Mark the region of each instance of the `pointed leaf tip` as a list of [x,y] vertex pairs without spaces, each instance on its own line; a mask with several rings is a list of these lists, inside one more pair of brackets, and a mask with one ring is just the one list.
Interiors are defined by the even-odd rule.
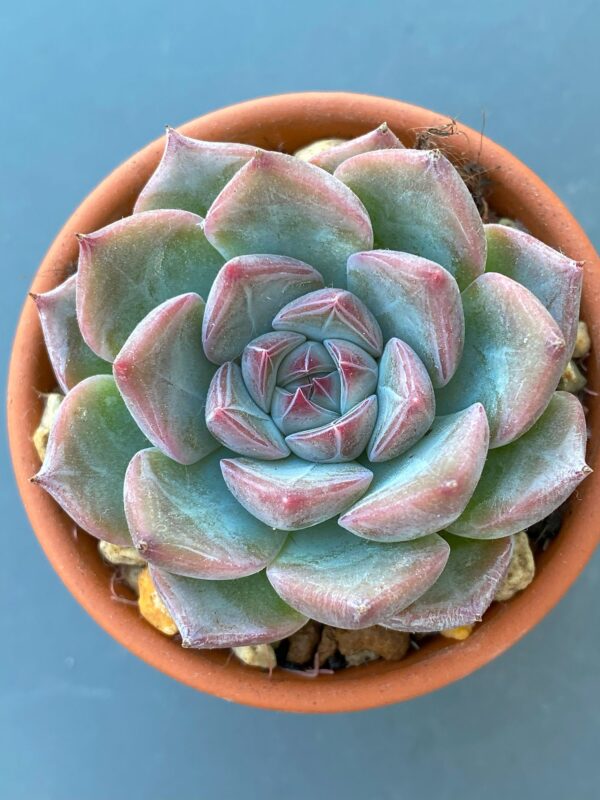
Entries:
[[148,314],[136,327],[115,359],[113,369],[118,388],[130,412],[149,440],[171,458],[182,464],[192,464],[219,445],[208,431],[205,420],[206,396],[215,368],[205,357],[201,343],[201,334],[204,302],[197,294],[188,293],[166,301]]
[[263,572],[235,580],[200,580],[174,575],[151,565],[150,571],[155,587],[182,635],[184,646],[193,648],[212,649],[273,642],[291,635],[307,622],[307,618],[287,605],[275,592]]
[[111,364],[98,357],[86,344],[79,329],[76,312],[76,278],[74,274],[57,287],[48,292],[40,294],[30,294],[36,305],[40,319],[47,351],[57,380],[62,391],[66,393],[84,378],[100,374],[111,374]]
[[585,462],[587,437],[585,416],[580,401],[574,396],[565,392],[557,392],[553,396],[545,412],[530,430],[511,444],[490,451],[479,483],[464,512],[449,528],[454,534],[475,538],[490,539],[516,533],[543,519],[564,502],[577,486],[591,471]]
[[287,603],[312,619],[337,627],[352,629],[367,627],[389,617],[414,601],[432,585],[442,572],[448,557],[449,547],[441,537],[434,535],[413,542],[393,543],[375,543],[347,534],[331,521],[306,531],[290,534],[281,552],[267,570],[268,577],[277,592]]
[[416,254],[441,265],[453,275],[462,289],[483,272],[485,265],[486,243],[482,222],[474,202],[465,184],[451,163],[438,151],[424,151],[409,149],[389,149],[360,154],[344,162],[335,170],[335,176],[351,188],[364,203],[373,224],[375,247]]
[[309,463],[298,458],[291,457],[283,461],[267,463],[249,459],[226,459],[221,462],[222,473],[228,488],[246,510],[272,528],[283,530],[296,530],[313,526],[339,514],[362,496],[371,482],[372,474],[369,470],[355,463],[327,465]]
[[360,136],[345,142],[341,142],[311,157],[309,162],[333,174],[338,166],[348,159],[359,154],[376,150],[400,148],[404,147],[402,143],[390,129],[385,121],[378,128]]
[[137,324],[154,308],[175,296],[192,291],[205,298],[224,259],[208,244],[199,224],[201,218],[187,211],[175,210],[156,210],[127,217],[96,232],[80,246],[79,269],[77,275],[77,314],[83,338],[96,354],[108,361],[113,360]]
[[[262,151],[244,166],[230,181],[213,203],[206,216],[205,231],[208,240],[227,258],[254,253],[268,253],[290,256],[310,264],[321,272],[326,284],[345,285],[345,262],[353,251],[372,248],[372,230],[369,218],[361,202],[346,186],[319,168],[284,154]],[[308,195],[312,202],[305,202]]]
[[131,461],[126,473],[124,494],[126,515],[134,544],[149,562],[176,574],[205,579],[233,579],[256,573],[269,564],[281,547],[284,539],[246,511],[229,492],[222,481],[219,463],[226,451],[220,450],[189,466],[179,465],[152,447],[137,453]]
[[252,340],[245,348],[242,355],[241,364],[242,373],[244,382],[252,398],[262,410],[268,413],[270,411],[272,398],[276,383],[278,369],[284,358],[293,350],[305,341],[305,337],[299,334],[281,331],[267,333]]
[[123,482],[128,463],[137,451],[148,446],[148,442],[130,416],[112,377],[107,374],[85,379],[72,389],[62,403],[51,431],[44,463],[36,479],[55,499],[81,528],[92,535],[117,545],[131,545],[123,504]]
[[216,197],[237,171],[256,155],[258,148],[244,144],[207,142],[190,138],[167,125],[165,148],[159,165],[139,195],[134,208],[134,213],[158,209],[182,209],[204,216]]
[[240,368],[234,362],[228,362],[217,370],[210,385],[206,405],[206,421],[209,430],[216,439],[237,454],[271,460],[283,458],[289,455],[289,451],[280,432],[272,420],[252,399],[244,384]]
[[323,280],[320,274],[310,266],[298,260],[282,256],[258,255],[248,255],[231,259],[219,271],[208,297],[202,332],[204,350],[208,358],[218,365],[237,358],[250,341],[270,331],[273,318],[282,307],[299,297],[322,287]]

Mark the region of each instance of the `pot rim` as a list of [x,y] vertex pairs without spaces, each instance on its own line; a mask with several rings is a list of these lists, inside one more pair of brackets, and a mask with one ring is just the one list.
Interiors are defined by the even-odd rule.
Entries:
[[[600,539],[600,510],[594,500],[600,488],[600,471],[590,476],[572,498],[559,535],[537,561],[537,576],[528,589],[507,603],[495,603],[471,636],[460,643],[439,638],[401,662],[376,662],[312,680],[278,669],[271,678],[260,670],[242,665],[223,651],[189,651],[156,631],[132,607],[113,601],[109,589],[110,568],[101,560],[92,536],[73,537],[73,523],[48,495],[28,480],[40,466],[31,439],[41,413],[41,392],[50,390],[53,382],[34,305],[26,301],[16,332],[9,371],[7,409],[10,449],[18,487],[33,530],[53,567],[74,597],[111,636],[141,659],[184,684],[228,700],[261,708],[300,712],[345,712],[381,706],[414,698],[456,681],[494,659],[522,637],[552,609],[579,575]],[[370,130],[384,121],[410,146],[418,130],[447,121],[441,114],[393,99],[341,92],[309,92],[266,97],[229,106],[198,118],[177,129],[188,135],[209,140],[244,141],[269,149],[293,151],[317,139],[334,136],[348,138]],[[452,157],[479,162],[492,180],[491,204],[499,213],[521,220],[534,235],[584,264],[585,277],[582,310],[595,343],[600,324],[600,273],[594,248],[570,212],[540,178],[502,147],[467,126],[457,125],[455,134],[439,142]],[[94,230],[131,212],[135,198],[158,162],[165,142],[161,136],[118,167],[91,192],[62,228],[38,269],[30,291],[45,292],[63,280],[78,257],[74,233]],[[599,436],[595,434],[600,405],[597,397],[590,396],[588,422],[592,433],[587,462],[595,465]],[[593,349],[588,374],[590,385],[597,388],[597,360]]]

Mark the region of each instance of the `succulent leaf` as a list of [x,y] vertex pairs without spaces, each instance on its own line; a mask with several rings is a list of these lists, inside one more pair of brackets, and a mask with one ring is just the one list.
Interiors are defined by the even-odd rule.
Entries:
[[544,411],[559,381],[565,362],[565,343],[557,324],[535,296],[527,289],[506,276],[495,273],[486,273],[471,284],[462,294],[465,317],[465,343],[462,361],[450,383],[436,393],[438,413],[451,413],[475,402],[481,402],[485,408],[490,426],[490,447],[499,447],[516,439],[528,430]]
[[377,387],[378,409],[378,416],[368,448],[368,459],[373,462],[381,462],[388,461],[402,454],[422,438],[432,425],[435,415],[435,398],[430,378],[422,362],[407,344],[396,338],[391,338],[386,345],[379,366],[379,374]]
[[159,210],[146,212],[122,219],[96,232],[80,237],[79,269],[77,275],[77,314],[83,338],[96,354],[108,361],[112,361],[136,325],[159,304],[177,295],[194,292],[205,298],[224,260],[208,243],[200,226],[201,218],[187,211],[173,210]]
[[513,545],[511,537],[486,542],[466,539],[444,533],[443,537],[450,546],[450,554],[444,570],[437,581],[418,599],[383,623],[384,627],[411,632],[432,633],[474,623],[480,620],[494,598],[497,587],[506,574],[510,561]]
[[337,412],[339,411],[341,402],[341,382],[339,373],[336,371],[322,376],[317,376],[311,379],[311,399],[317,404],[327,409]]
[[213,377],[209,388],[206,405],[206,421],[208,429],[219,442],[238,454],[270,460],[287,457],[289,451],[280,432],[271,419],[252,399],[244,384],[239,366],[232,362],[227,362],[219,368]]
[[150,570],[152,579],[161,598],[178,627],[184,647],[214,649],[272,642],[289,636],[308,622],[306,617],[286,604],[273,589],[266,576],[264,571],[234,580],[201,580],[175,575],[152,566]]
[[349,158],[360,154],[377,150],[400,148],[405,147],[395,134],[388,127],[384,122],[376,129],[356,138],[338,144],[315,155],[309,159],[310,163],[320,167],[333,174],[338,166]]
[[489,431],[485,412],[481,404],[474,404],[465,410],[452,415],[436,418],[430,432],[412,448],[393,461],[373,465],[374,479],[371,490],[339,519],[339,525],[356,534],[377,541],[403,541],[417,538],[442,530],[459,517],[474,491],[483,469],[488,448]]
[[134,208],[134,213],[157,209],[181,209],[193,212],[204,216],[216,197],[237,171],[256,155],[259,149],[253,146],[241,144],[206,142],[188,137],[171,128],[167,128],[165,148],[161,161],[156,170],[140,193]]
[[567,392],[557,392],[553,396],[546,410],[532,428],[511,444],[490,451],[479,483],[464,513],[449,528],[454,534],[475,538],[490,539],[516,533],[543,519],[562,504],[591,470],[585,463],[585,454],[587,437],[585,417],[581,404],[577,398]]
[[324,343],[336,366],[340,379],[340,412],[344,414],[358,404],[374,393],[377,385],[378,373],[378,366],[374,359],[358,345],[342,339],[326,339]]
[[370,438],[377,416],[377,399],[374,395],[367,398],[347,412],[325,425],[316,428],[302,430],[287,436],[285,440],[290,450],[298,456],[309,461],[324,463],[335,463],[353,461],[363,452]]
[[502,273],[523,285],[537,297],[558,324],[566,344],[566,354],[571,355],[576,341],[583,276],[582,265],[569,258],[526,233],[513,227],[497,224],[490,224],[485,226],[487,242],[487,254],[486,271]]
[[375,543],[347,534],[330,521],[309,530],[290,534],[280,553],[267,569],[267,576],[277,592],[287,603],[313,619],[340,628],[355,629],[369,626],[389,618],[414,601],[428,589],[440,575],[448,558],[449,548],[446,542],[436,534],[413,542],[391,543]]
[[131,418],[111,375],[100,375],[85,379],[72,389],[62,403],[51,430],[45,459],[41,469],[33,480],[51,494],[76,523],[93,536],[118,545],[131,545],[123,504],[123,481],[128,463],[137,451],[148,446],[148,442]]
[[137,453],[130,462],[125,478],[125,512],[134,545],[147,561],[172,573],[203,579],[233,579],[256,573],[266,567],[281,548],[284,539],[246,511],[227,490],[221,479],[220,460],[227,452],[222,449],[205,457],[193,465],[183,465],[176,463],[156,449],[150,448]]
[[373,243],[371,223],[362,203],[346,186],[319,168],[288,155],[272,152],[261,152],[236,174],[215,200],[208,212],[204,228],[207,238],[225,258],[254,253],[268,253],[290,256],[310,264],[320,271],[326,283],[341,286],[345,284],[345,266],[348,256],[357,250],[369,249]]
[[334,369],[335,365],[329,353],[322,343],[313,341],[306,341],[288,354],[282,361],[277,374],[277,382],[282,386],[286,386],[300,379],[304,381],[307,377],[321,373],[327,373]]
[[201,336],[204,301],[195,293],[188,293],[164,302],[145,317],[136,327],[115,359],[113,369],[118,388],[132,416],[149,440],[171,458],[182,464],[191,464],[204,456],[206,452],[217,448],[218,444],[208,431],[205,419],[206,396],[215,368],[206,358],[202,349]]
[[272,398],[276,383],[279,366],[286,355],[305,341],[304,336],[290,332],[268,332],[252,341],[244,349],[241,361],[241,369],[244,382],[252,398],[262,410],[268,413],[270,411]]
[[451,164],[439,151],[404,149],[390,149],[357,155],[341,164],[335,171],[335,176],[352,189],[365,205],[373,225],[375,247],[410,253],[423,257],[443,266],[453,275],[462,290],[485,270],[486,242],[482,223],[474,202],[464,182]]
[[282,256],[258,255],[248,255],[231,259],[220,269],[208,296],[202,332],[203,345],[207,357],[217,365],[237,358],[251,340],[270,331],[273,317],[283,306],[305,294],[323,286],[323,280],[319,273],[311,267],[295,259]]
[[58,383],[62,391],[66,393],[78,383],[88,377],[99,374],[110,374],[112,365],[96,355],[84,341],[78,326],[76,311],[76,275],[72,276],[51,291],[33,296],[39,315],[47,351]]
[[312,401],[306,388],[298,388],[290,392],[277,386],[272,398],[271,416],[274,423],[285,436],[309,429],[315,428],[332,423],[338,418],[338,414],[318,405]]
[[283,461],[267,463],[252,459],[225,459],[220,462],[224,479],[232,494],[246,510],[272,528],[282,530],[297,530],[315,525],[339,514],[348,508],[366,492],[372,479],[372,472],[356,463],[330,465],[309,463],[293,456]]
[[458,285],[450,273],[439,265],[415,255],[381,250],[353,254],[348,261],[348,284],[352,292],[362,299],[376,314],[386,341],[395,336],[410,345],[424,363],[435,387],[445,386],[456,371],[462,355],[464,339],[464,317]]
[[325,288],[305,295],[291,302],[281,309],[273,321],[273,328],[277,330],[288,330],[303,334],[311,340],[322,341],[326,339],[337,338],[346,340],[360,346],[372,356],[379,356],[382,351],[382,332],[375,317],[362,301],[349,292],[334,288]]

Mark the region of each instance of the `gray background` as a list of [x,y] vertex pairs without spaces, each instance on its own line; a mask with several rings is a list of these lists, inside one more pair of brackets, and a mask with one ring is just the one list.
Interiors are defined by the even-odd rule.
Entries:
[[[7,358],[18,311],[40,258],[68,214],[108,171],[163,130],[219,106],[260,95],[306,89],[345,89],[391,96],[428,106],[479,128],[485,109],[488,134],[517,154],[564,198],[598,246],[600,231],[597,215],[600,153],[598,88],[600,13],[598,2],[459,2],[339,1],[201,3],[185,0],[28,3],[21,0],[0,12],[0,72],[2,76],[0,140],[2,279],[0,325],[3,358]],[[503,798],[597,798],[600,792],[598,669],[600,665],[600,552],[560,606],[520,644],[479,673],[434,695],[410,703],[359,714],[308,718],[251,710],[195,693],[150,669],[115,643],[79,608],[55,576],[34,539],[18,500],[5,447],[2,455],[0,597],[0,798],[54,799],[269,798],[424,798],[473,800]]]

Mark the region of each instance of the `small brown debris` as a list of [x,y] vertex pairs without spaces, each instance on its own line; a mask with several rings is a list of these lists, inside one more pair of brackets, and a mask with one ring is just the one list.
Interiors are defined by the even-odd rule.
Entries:
[[162,633],[168,636],[172,636],[179,632],[177,627],[157,592],[152,581],[148,568],[143,568],[138,577],[138,590],[139,596],[138,603],[138,607],[141,614],[150,624]]
[[357,666],[381,658],[388,660],[400,660],[405,656],[410,647],[410,637],[408,633],[387,629],[380,626],[373,626],[368,628],[356,630],[346,630],[336,629],[335,634],[339,650],[346,660],[348,666]]
[[294,156],[299,159],[304,161],[308,161],[315,156],[331,148],[343,143],[348,140],[339,138],[331,138],[325,139],[317,140],[306,146],[294,152]]
[[471,634],[474,628],[474,624],[470,624],[440,631],[440,632],[443,637],[460,641],[467,639]]
[[312,661],[320,640],[322,626],[313,620],[310,620],[305,626],[289,637],[288,642],[289,644],[286,656],[286,660],[294,664],[302,665]]
[[572,358],[583,358],[589,354],[591,347],[591,339],[587,325],[584,321],[580,320],[578,324],[576,340]]
[[32,440],[40,461],[43,462],[45,458],[48,439],[53,424],[61,404],[65,396],[57,392],[45,395],[44,408],[39,424],[33,435]]
[[110,543],[106,541],[100,540],[98,544],[98,548],[101,555],[105,560],[114,565],[137,566],[145,566],[147,562],[140,556],[136,548],[129,546],[121,546]]
[[519,592],[526,588],[533,580],[535,573],[535,561],[527,533],[522,532],[515,535],[512,556],[506,576],[497,589],[494,600],[501,602],[509,600]]
[[236,647],[232,648],[234,654],[241,662],[249,666],[264,669],[271,671],[277,666],[277,662],[275,652],[273,646],[269,644],[262,644],[258,645],[253,645]]
[[326,625],[323,628],[317,651],[317,655],[318,665],[321,666],[336,653],[337,649],[336,629]]

